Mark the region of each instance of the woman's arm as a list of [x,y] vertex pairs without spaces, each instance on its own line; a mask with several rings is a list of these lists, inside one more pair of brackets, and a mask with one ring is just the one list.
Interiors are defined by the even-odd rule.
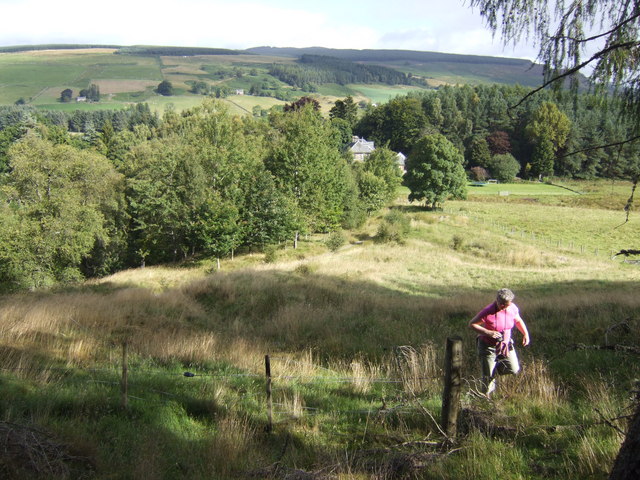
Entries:
[[481,315],[482,312],[480,312],[470,320],[469,324],[468,324],[470,328],[474,330],[480,334],[485,335],[492,338],[498,339],[502,337],[502,334],[496,331],[490,330],[484,327]]
[[523,346],[527,346],[530,342],[530,338],[528,330],[525,323],[523,319],[518,316],[515,320],[515,325],[516,327],[520,332],[523,336],[523,338],[522,342]]

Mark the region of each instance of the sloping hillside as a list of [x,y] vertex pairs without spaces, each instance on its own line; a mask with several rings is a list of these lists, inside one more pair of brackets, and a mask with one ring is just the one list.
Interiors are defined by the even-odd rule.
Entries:
[[537,86],[541,84],[543,73],[542,66],[525,59],[453,54],[404,50],[376,50],[332,49],[320,47],[298,48],[257,47],[246,50],[254,54],[297,58],[303,55],[320,55],[333,57],[360,63],[383,65],[414,75],[422,76],[432,81],[434,87],[442,83],[516,83],[526,86]]
[[[0,48],[0,104],[26,103],[44,109],[76,109],[121,108],[127,104],[145,102],[157,111],[162,111],[169,104],[178,109],[187,108],[200,103],[204,95],[213,95],[227,100],[238,113],[254,113],[295,100],[304,95],[315,95],[326,109],[337,99],[350,95],[359,102],[383,102],[414,89],[436,88],[442,85],[503,83],[535,87],[542,83],[542,67],[527,60],[520,59],[399,50],[354,50],[350,49],[257,47],[242,51],[206,48],[136,46],[125,47],[80,45],[37,45]],[[75,100],[79,92],[96,84],[102,95],[99,102],[78,104]],[[167,97],[157,93],[156,88],[163,79],[173,84],[173,95]],[[72,102],[64,103],[61,98],[61,91],[72,90]]]

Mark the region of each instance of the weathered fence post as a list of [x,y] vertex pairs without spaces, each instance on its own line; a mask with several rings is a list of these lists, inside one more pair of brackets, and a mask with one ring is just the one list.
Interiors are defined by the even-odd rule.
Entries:
[[267,408],[267,415],[268,421],[267,428],[267,432],[271,432],[273,428],[272,415],[272,389],[271,382],[272,384],[271,372],[270,359],[269,355],[265,355],[266,384]]
[[121,397],[122,405],[123,409],[128,409],[128,373],[127,356],[127,352],[128,346],[127,341],[123,341],[122,346],[122,368],[121,391]]
[[442,414],[441,423],[443,430],[449,439],[453,439],[456,435],[458,412],[459,412],[460,402],[462,355],[462,339],[458,336],[447,338],[445,361],[444,394],[443,392]]

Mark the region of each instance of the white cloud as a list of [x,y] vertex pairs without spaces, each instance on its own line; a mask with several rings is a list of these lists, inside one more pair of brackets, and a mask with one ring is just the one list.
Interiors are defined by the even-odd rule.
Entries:
[[65,0],[58,2],[47,0],[0,0],[0,46],[30,43],[83,43],[128,45],[139,44],[241,48],[263,45],[287,47],[322,46],[336,48],[375,48],[402,49],[512,56],[522,56],[506,49],[497,41],[492,43],[490,32],[484,28],[478,15],[460,3],[443,3],[439,0],[396,0],[392,6],[380,0],[361,1],[325,0],[321,3],[302,0],[241,1],[223,0],[183,0],[179,3],[167,0],[114,0],[102,3],[97,10],[82,0]]

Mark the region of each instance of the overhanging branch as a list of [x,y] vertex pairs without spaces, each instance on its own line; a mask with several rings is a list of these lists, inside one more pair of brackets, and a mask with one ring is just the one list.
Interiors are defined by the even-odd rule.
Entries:
[[634,15],[616,25],[615,27],[608,31],[594,36],[582,39],[572,37],[564,36],[555,36],[551,38],[558,39],[563,39],[570,40],[576,43],[585,43],[599,39],[610,35],[619,30],[628,23],[632,22],[640,17],[640,12]]
[[618,142],[610,143],[611,144],[600,145],[589,147],[571,152],[560,156],[557,158],[563,158],[571,156],[580,153],[601,149],[619,146],[639,140],[640,140],[640,135]]
[[510,106],[511,109],[516,108],[529,98],[550,85],[577,72],[581,69],[593,62],[616,50],[637,47],[640,43],[640,42],[632,41],[634,42],[629,42],[614,44],[594,54],[590,59],[583,62],[546,81],[540,86],[523,96],[517,104]]

